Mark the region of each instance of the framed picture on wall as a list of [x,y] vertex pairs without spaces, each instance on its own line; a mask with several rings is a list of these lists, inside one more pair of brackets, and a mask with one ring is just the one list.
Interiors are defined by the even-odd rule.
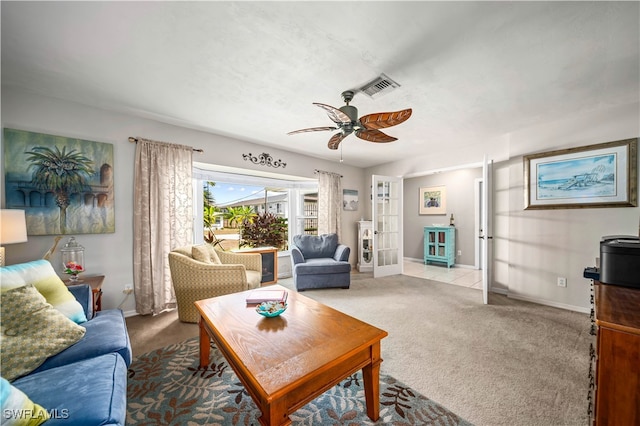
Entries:
[[358,191],[350,189],[343,189],[343,210],[348,211],[358,211]]
[[115,232],[114,193],[114,165],[113,144],[97,142],[66,137],[5,128],[4,132],[5,152],[5,201],[8,208],[25,209],[28,235],[95,234]]
[[552,151],[524,156],[524,171],[525,209],[555,209],[599,207],[631,207],[637,205],[638,178],[637,173],[637,147],[638,139],[636,138],[561,150]]
[[419,189],[419,214],[424,215],[441,215],[446,214],[446,190],[445,186],[435,186],[433,187],[424,187]]

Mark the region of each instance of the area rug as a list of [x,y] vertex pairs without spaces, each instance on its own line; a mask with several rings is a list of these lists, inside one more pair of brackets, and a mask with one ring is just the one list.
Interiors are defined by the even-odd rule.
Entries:
[[[211,364],[204,368],[199,368],[199,347],[197,337],[137,357],[132,363],[129,370],[128,387],[127,425],[259,425],[260,412],[233,371],[215,346],[211,347]],[[407,425],[467,426],[471,424],[445,408],[391,377],[381,373],[380,380],[380,419],[373,423],[366,415],[366,406],[361,371],[344,380],[333,388],[290,415],[293,425]]]

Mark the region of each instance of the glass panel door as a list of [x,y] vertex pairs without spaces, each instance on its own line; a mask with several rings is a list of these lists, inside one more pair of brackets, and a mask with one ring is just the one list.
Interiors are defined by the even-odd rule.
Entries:
[[483,161],[482,209],[482,232],[481,239],[482,255],[481,259],[482,263],[483,300],[484,304],[489,304],[489,292],[491,285],[492,273],[491,275],[492,265],[491,261],[492,257],[491,252],[492,247],[492,208],[491,210],[492,201],[491,196],[493,192],[493,183],[492,179],[493,169],[493,160],[488,160],[486,154]]
[[402,242],[402,179],[397,177],[377,176],[372,176],[373,204],[374,250],[374,277],[401,274],[403,257]]

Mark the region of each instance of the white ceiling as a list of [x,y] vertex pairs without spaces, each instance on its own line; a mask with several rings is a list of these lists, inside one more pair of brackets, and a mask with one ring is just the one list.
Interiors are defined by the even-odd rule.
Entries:
[[351,135],[342,142],[344,163],[365,167],[435,151],[468,146],[492,140],[511,131],[588,110],[640,101],[639,2],[167,2],[2,2],[2,84],[112,110],[329,159],[336,159],[339,153],[326,148],[332,132],[317,132],[286,136],[287,132],[301,128],[333,125],[325,113],[311,102],[342,106],[341,91],[360,87],[383,72],[402,86],[374,100],[359,92],[351,104],[359,108],[359,115],[413,108],[410,120],[384,131],[400,140],[386,144],[372,144]]

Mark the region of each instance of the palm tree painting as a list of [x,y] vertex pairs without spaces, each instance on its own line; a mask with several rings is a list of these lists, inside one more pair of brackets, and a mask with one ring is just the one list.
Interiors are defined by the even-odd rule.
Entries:
[[33,235],[100,233],[114,232],[113,155],[113,145],[109,144],[4,128],[5,152],[5,183],[7,207],[24,209],[26,213],[28,234]]
[[66,210],[70,203],[71,194],[84,191],[89,188],[88,179],[93,173],[91,160],[72,149],[68,153],[65,146],[61,151],[57,146],[52,149],[45,147],[39,146],[27,153],[27,160],[30,164],[29,169],[33,169],[31,182],[37,189],[53,192],[56,204],[60,209],[60,230],[62,234],[66,234]]

